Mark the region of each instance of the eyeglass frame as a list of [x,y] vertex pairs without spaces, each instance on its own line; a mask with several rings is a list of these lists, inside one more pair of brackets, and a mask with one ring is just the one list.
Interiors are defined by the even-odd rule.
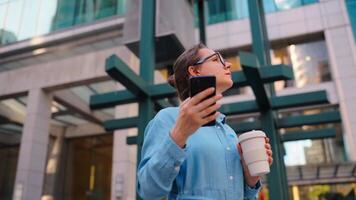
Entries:
[[218,56],[219,60],[225,69],[226,65],[226,62],[224,58],[223,58],[219,52],[215,52],[215,53],[211,55],[201,59],[194,63],[192,66],[194,66],[202,64],[211,58],[216,55]]

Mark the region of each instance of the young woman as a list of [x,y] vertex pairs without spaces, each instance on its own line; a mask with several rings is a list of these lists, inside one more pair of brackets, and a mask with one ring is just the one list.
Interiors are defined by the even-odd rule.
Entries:
[[[149,200],[166,198],[171,199],[182,199],[219,200],[224,199],[231,200],[256,199],[258,191],[261,187],[260,178],[251,176],[243,159],[237,136],[233,129],[225,123],[225,116],[217,111],[221,105],[217,102],[222,98],[222,93],[233,86],[230,69],[231,63],[224,61],[220,54],[203,45],[199,44],[184,52],[174,63],[174,75],[170,77],[170,81],[177,89],[179,97],[183,101],[180,106],[162,109],[149,123],[146,128],[140,163],[138,169],[138,178],[137,182],[138,192],[141,197]],[[190,91],[189,78],[193,76],[206,76],[211,75],[216,76],[216,96],[203,100],[215,91],[212,87],[207,89],[191,98],[189,97]],[[272,153],[268,138],[266,138],[266,151],[270,165],[272,164]],[[201,126],[213,120],[217,120],[215,126]],[[216,110],[216,115],[208,115]]]

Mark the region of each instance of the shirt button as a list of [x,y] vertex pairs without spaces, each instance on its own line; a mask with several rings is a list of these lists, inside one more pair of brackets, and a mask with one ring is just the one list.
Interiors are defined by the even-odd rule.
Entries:
[[235,178],[232,176],[230,176],[229,179],[232,180]]
[[226,150],[230,151],[230,147],[227,147]]
[[179,166],[175,166],[174,169],[175,171],[179,171],[180,169],[180,167]]

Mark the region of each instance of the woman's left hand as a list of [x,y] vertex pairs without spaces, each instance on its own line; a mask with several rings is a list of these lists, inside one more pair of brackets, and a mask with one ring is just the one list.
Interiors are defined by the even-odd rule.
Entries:
[[[249,172],[248,168],[244,160],[242,150],[240,143],[237,146],[237,148],[239,152],[240,155],[243,168],[245,180],[248,186],[249,185],[250,187],[254,187],[260,179],[260,176],[251,176]],[[265,145],[266,153],[268,157],[268,162],[270,166],[272,165],[273,161],[273,155],[270,143],[268,142],[270,141],[268,137],[266,137],[265,140]]]

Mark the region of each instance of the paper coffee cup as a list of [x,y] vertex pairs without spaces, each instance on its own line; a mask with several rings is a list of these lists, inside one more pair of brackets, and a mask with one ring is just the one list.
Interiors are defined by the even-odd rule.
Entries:
[[266,135],[263,131],[257,130],[253,130],[239,135],[239,142],[241,145],[243,156],[244,159],[249,171],[252,176],[260,176],[269,173],[270,171],[268,160],[268,158],[265,147],[265,139]]

